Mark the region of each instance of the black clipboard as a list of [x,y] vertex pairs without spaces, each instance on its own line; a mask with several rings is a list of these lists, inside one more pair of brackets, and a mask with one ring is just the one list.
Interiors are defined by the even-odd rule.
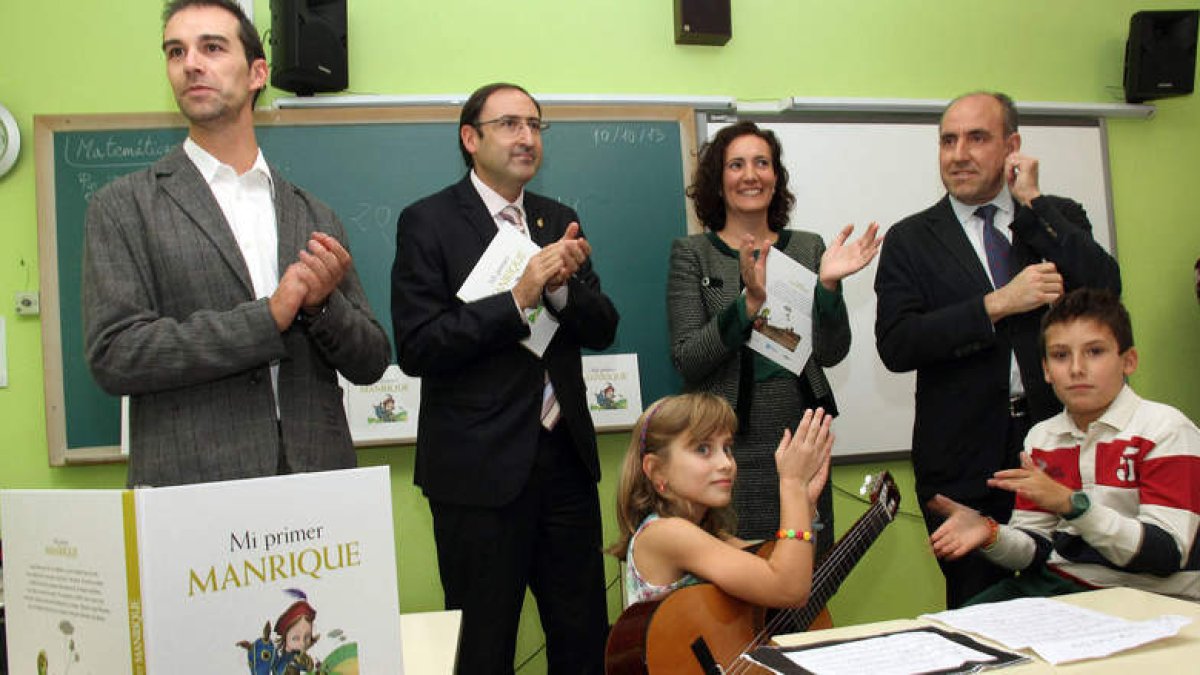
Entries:
[[933,626],[920,628],[838,640],[832,640],[800,646],[790,647],[767,646],[757,648],[744,657],[784,675],[820,675],[802,667],[786,657],[785,654],[833,646],[846,643],[886,637],[899,634],[925,632],[934,634],[968,648],[989,655],[992,659],[985,661],[972,661],[966,662],[955,668],[935,671],[926,671],[921,675],[952,675],[977,672],[1011,666],[1031,661],[1028,656],[988,646],[964,634],[950,632]]

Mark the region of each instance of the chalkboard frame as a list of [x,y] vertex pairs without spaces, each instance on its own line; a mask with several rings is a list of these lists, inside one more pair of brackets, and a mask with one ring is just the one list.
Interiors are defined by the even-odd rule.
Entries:
[[[62,328],[60,318],[62,305],[59,289],[58,228],[55,186],[55,135],[63,132],[186,128],[187,121],[179,113],[118,113],[114,114],[36,115],[34,121],[39,263],[42,312],[42,335],[46,432],[50,466],[58,466],[121,462],[127,460],[119,445],[69,448],[67,440]],[[678,124],[682,172],[684,187],[694,172],[697,152],[696,113],[692,107],[668,105],[565,105],[543,104],[544,116],[551,121],[661,121]],[[257,127],[353,124],[383,124],[457,121],[460,109],[452,105],[378,108],[316,108],[255,111],[254,116]],[[686,229],[681,228],[678,235],[699,231],[700,227],[690,200],[685,199]],[[453,153],[457,149],[449,146],[446,152]]]

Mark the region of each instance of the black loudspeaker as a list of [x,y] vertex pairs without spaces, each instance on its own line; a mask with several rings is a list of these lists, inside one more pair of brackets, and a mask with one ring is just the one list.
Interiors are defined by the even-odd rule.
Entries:
[[1126,45],[1124,79],[1125,101],[1135,103],[1163,97],[1189,94],[1193,92],[1195,74],[1198,26],[1200,22],[1200,10],[1177,11],[1139,11],[1131,17],[1129,35]]
[[344,90],[348,85],[347,22],[346,0],[270,0],[272,17],[270,42],[272,50],[271,83],[274,87],[305,96],[318,92],[332,92]]
[[709,45],[720,46],[726,44],[731,39],[731,0],[674,0],[675,44]]

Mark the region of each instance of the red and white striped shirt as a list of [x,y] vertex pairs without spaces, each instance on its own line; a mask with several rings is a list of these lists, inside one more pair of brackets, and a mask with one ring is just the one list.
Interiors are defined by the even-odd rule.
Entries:
[[1011,569],[1024,569],[1043,560],[1053,569],[1096,587],[1125,586],[1192,599],[1200,599],[1200,552],[1194,549],[1200,518],[1200,429],[1176,408],[1142,399],[1126,385],[1101,417],[1084,430],[1078,429],[1065,411],[1033,427],[1024,443],[1034,462],[1058,482],[1087,494],[1092,504],[1085,513],[1072,521],[1044,510],[1018,495],[1011,521],[1001,528],[995,547],[984,553],[990,560]]

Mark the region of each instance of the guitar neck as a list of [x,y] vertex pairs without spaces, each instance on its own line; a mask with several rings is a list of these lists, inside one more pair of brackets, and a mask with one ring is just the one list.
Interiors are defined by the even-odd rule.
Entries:
[[796,629],[804,630],[809,626],[883,530],[891,522],[882,503],[874,503],[867,511],[835,545],[820,563],[814,574],[809,600],[806,606],[787,611],[794,612]]

